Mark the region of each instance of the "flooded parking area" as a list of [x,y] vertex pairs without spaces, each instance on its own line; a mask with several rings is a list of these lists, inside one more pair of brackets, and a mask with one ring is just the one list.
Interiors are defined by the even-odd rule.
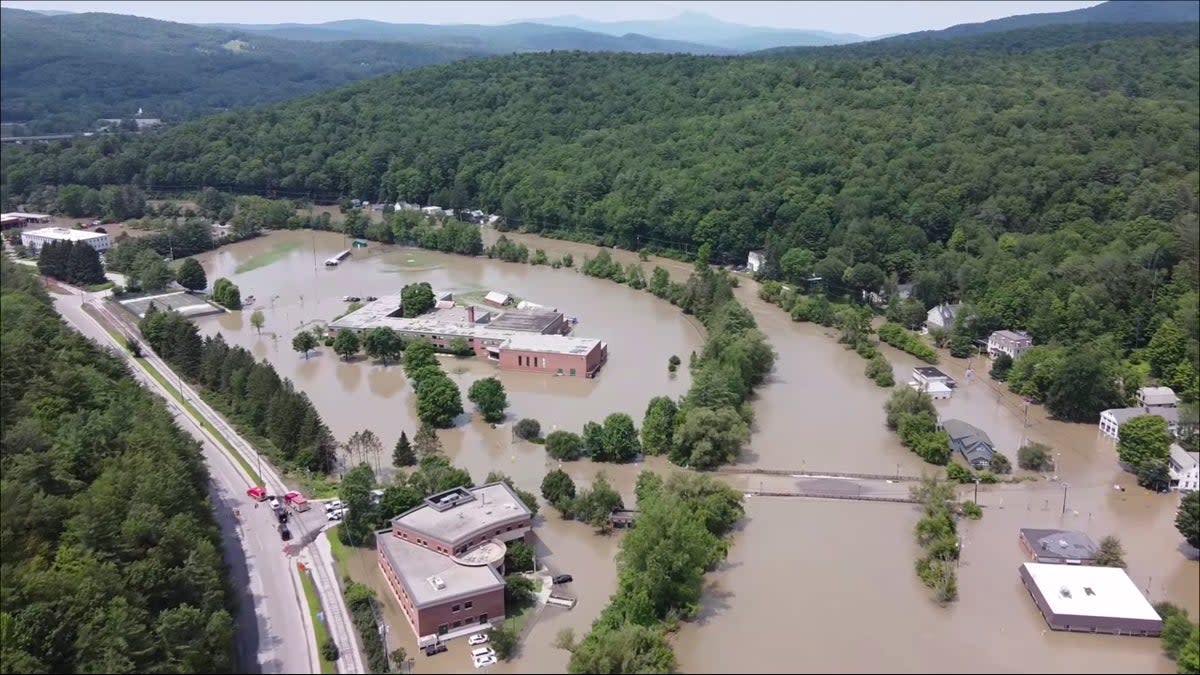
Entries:
[[[1023,439],[1045,442],[1057,452],[1058,474],[1016,484],[979,486],[984,519],[960,524],[964,550],[959,573],[959,601],[943,609],[934,604],[912,569],[919,552],[911,531],[919,515],[913,505],[748,496],[746,520],[737,529],[727,562],[708,576],[703,613],[673,636],[682,672],[966,672],[1174,672],[1157,640],[1050,632],[1016,574],[1023,557],[1016,538],[1021,527],[1082,529],[1095,539],[1114,533],[1123,541],[1130,576],[1152,601],[1170,600],[1200,615],[1200,569],[1173,526],[1179,496],[1147,493],[1116,466],[1114,445],[1090,425],[1059,423],[987,379],[987,364],[976,360],[969,385],[964,360],[944,358],[938,367],[960,381],[952,399],[937,402],[938,413],[980,426],[1012,461]],[[657,395],[681,396],[690,383],[686,367],[671,378],[665,364],[673,353],[684,359],[703,342],[698,325],[669,304],[647,293],[562,270],[371,244],[334,269],[324,269],[321,261],[350,245],[340,234],[280,231],[199,256],[210,278],[229,276],[266,316],[261,336],[249,324],[247,311],[197,320],[203,333],[217,333],[268,360],[309,395],[339,440],[360,429],[372,428],[386,445],[380,465],[389,465],[391,445],[402,430],[416,433],[411,390],[400,367],[341,361],[327,349],[306,359],[290,349],[292,334],[315,321],[328,321],[346,309],[342,295],[384,296],[413,281],[429,281],[434,288],[476,293],[495,288],[580,318],[575,334],[605,340],[610,360],[594,381],[500,370],[483,360],[442,357],[442,366],[464,391],[478,378],[495,375],[509,391],[509,422],[527,416],[540,420],[544,434],[559,427],[571,430],[620,410],[639,422],[649,399]],[[744,279],[737,292],[779,354],[775,370],[755,397],[753,437],[740,462],[745,468],[916,475],[930,469],[884,427],[882,405],[891,392],[863,377],[866,362],[837,343],[832,329],[792,322],[780,309],[757,298],[757,283]],[[579,602],[574,610],[549,609],[539,616],[517,659],[491,668],[501,672],[564,672],[569,655],[550,646],[559,627],[584,632],[615,588],[618,535],[601,536],[543,506],[536,528],[540,559],[557,572],[572,573]],[[522,488],[536,492],[545,471],[559,466],[538,445],[514,440],[507,424],[494,428],[475,416],[440,434],[448,456],[480,481],[492,469],[510,474]],[[390,644],[406,646],[418,672],[470,672],[465,644],[430,659],[416,653],[415,641],[392,602]],[[639,470],[677,470],[658,457],[642,463],[617,466],[575,462],[562,466],[582,488],[601,469],[630,504]],[[570,251],[579,265],[596,247],[511,233],[508,237],[555,257]],[[744,490],[795,487],[800,478],[722,476]],[[901,387],[918,361],[882,344]],[[691,265],[653,258],[643,266],[661,265],[681,280]],[[611,251],[622,264],[638,261],[636,253]],[[374,552],[360,552],[360,565],[372,566]]]

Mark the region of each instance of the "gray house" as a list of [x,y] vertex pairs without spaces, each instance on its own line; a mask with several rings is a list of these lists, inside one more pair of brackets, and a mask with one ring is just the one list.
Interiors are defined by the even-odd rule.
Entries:
[[995,452],[992,442],[985,432],[963,421],[955,419],[950,419],[942,422],[942,429],[946,431],[949,436],[951,450],[962,454],[967,463],[978,470],[987,468]]

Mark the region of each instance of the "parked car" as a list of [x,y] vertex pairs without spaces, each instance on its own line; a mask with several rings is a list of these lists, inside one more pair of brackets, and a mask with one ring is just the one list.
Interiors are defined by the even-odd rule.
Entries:
[[552,577],[552,583],[556,585],[571,583],[573,579],[572,575],[568,574],[562,574]]
[[289,541],[291,538],[291,533],[286,524],[281,523],[278,528],[279,533],[283,541]]
[[280,503],[277,497],[272,495],[267,497],[267,498],[272,509],[276,509],[280,508]]
[[476,669],[494,665],[498,662],[495,656],[483,656],[481,657],[474,657],[473,662]]
[[470,636],[468,640],[468,644],[473,646],[485,644],[490,640],[487,634],[482,633],[478,633]]
[[327,521],[340,521],[344,516],[344,512],[341,510],[334,510],[327,513]]
[[287,523],[289,515],[287,510],[281,507],[274,510],[275,514],[277,518],[280,523]]
[[438,642],[437,643],[431,644],[423,648],[426,656],[430,656],[447,651],[446,643]]
[[471,651],[472,658],[476,658],[495,657],[495,650],[490,647],[477,647]]
[[255,501],[260,502],[264,500],[267,496],[265,488],[260,486],[255,486],[247,489],[247,495]]
[[325,503],[325,509],[327,513],[336,510],[340,510],[343,506],[342,502],[339,500],[333,500]]

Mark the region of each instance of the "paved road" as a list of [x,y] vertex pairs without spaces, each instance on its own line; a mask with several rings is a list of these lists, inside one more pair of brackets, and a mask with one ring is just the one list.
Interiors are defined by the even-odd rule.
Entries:
[[[211,477],[209,491],[224,543],[225,559],[231,570],[231,580],[239,601],[236,633],[241,672],[284,673],[318,673],[320,669],[311,620],[295,566],[295,560],[284,555],[274,517],[267,508],[255,509],[244,493],[250,480],[219,445],[161,386],[130,360],[132,373],[144,386],[166,399],[168,408],[176,415],[178,424],[200,442]],[[82,310],[81,296],[55,296],[55,307],[71,326],[101,345],[114,346],[110,335]],[[352,654],[358,650],[343,650]]]

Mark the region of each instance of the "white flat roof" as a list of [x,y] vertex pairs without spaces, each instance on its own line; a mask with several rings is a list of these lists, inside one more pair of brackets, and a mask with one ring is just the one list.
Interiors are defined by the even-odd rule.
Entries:
[[529,516],[531,511],[505,483],[496,482],[468,489],[475,499],[440,512],[425,503],[393,519],[397,523],[404,527],[439,539],[453,545],[476,536],[479,532],[489,530],[518,516]]
[[457,598],[473,596],[485,592],[504,587],[504,582],[490,565],[473,566],[461,564],[449,557],[396,537],[389,531],[379,532],[376,540],[393,569],[403,582],[414,604],[419,608],[444,603]]
[[1038,588],[1050,609],[1055,615],[1066,615],[1154,620],[1162,619],[1122,568],[1033,563],[1022,564]]
[[9,218],[25,218],[48,219],[52,216],[45,214],[30,213],[22,212],[10,212],[1,214],[0,217]]
[[107,234],[94,232],[80,229],[71,229],[55,227],[24,231],[21,235],[36,236],[52,239],[56,239],[74,241],[82,241],[106,237]]

